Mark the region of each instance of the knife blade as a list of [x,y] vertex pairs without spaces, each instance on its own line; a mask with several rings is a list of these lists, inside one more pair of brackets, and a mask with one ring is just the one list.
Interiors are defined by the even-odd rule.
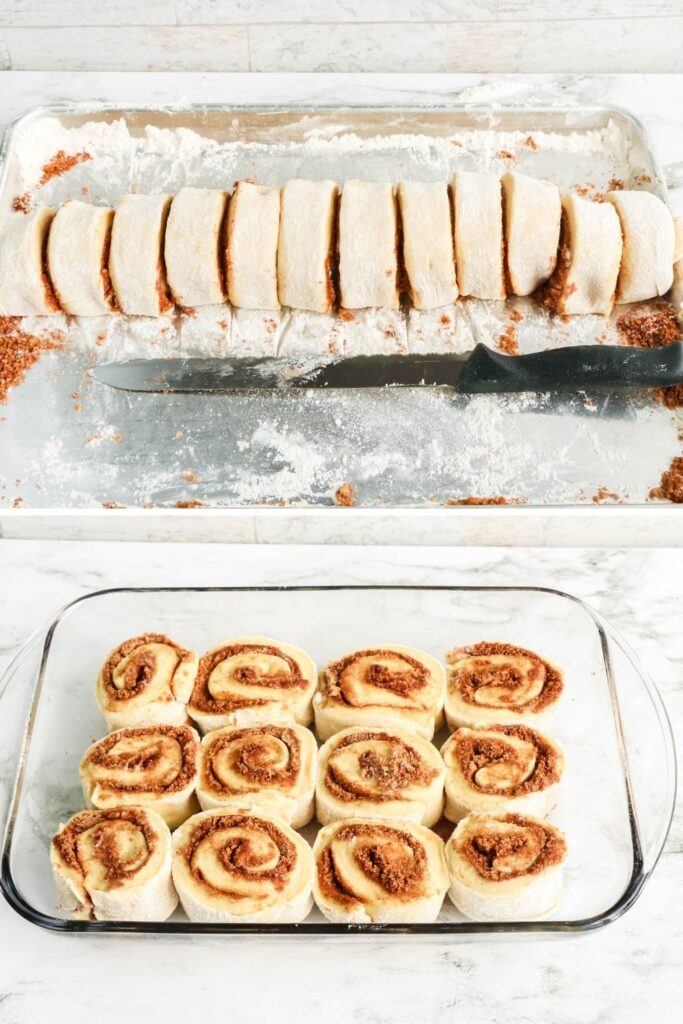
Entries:
[[630,389],[664,387],[683,383],[683,341],[679,341],[657,348],[589,345],[560,348],[526,355],[506,356],[480,343],[469,353],[458,354],[358,356],[327,361],[274,358],[206,358],[134,360],[96,365],[88,371],[94,380],[111,388],[133,393],[222,394],[271,390],[378,388],[393,387],[449,387],[461,393],[518,393],[528,391],[573,391],[587,389]]

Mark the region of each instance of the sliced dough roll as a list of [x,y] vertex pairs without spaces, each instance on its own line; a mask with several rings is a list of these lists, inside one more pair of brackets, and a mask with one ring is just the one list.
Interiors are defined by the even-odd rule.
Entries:
[[550,310],[563,314],[609,314],[613,306],[622,253],[622,236],[619,218],[613,204],[596,202],[571,195],[562,197],[562,222],[557,265],[548,285],[545,303]]
[[562,891],[562,866],[568,849],[562,832],[549,823],[533,817],[514,814],[490,815],[475,813],[461,820],[446,845],[446,857],[450,879],[449,895],[456,907],[466,916],[475,920],[520,920],[534,918],[548,913],[559,901]]
[[482,642],[471,646],[452,650],[446,659],[450,666],[445,702],[446,718],[450,729],[479,724],[525,724],[534,725],[549,721],[556,711],[563,689],[563,673],[558,667],[531,651],[509,644]]
[[363,818],[339,821],[320,830],[313,848],[316,864],[314,896],[317,905],[328,920],[337,923],[428,923],[436,920],[449,885],[443,842],[438,835],[424,827],[406,822]]
[[195,795],[199,741],[198,733],[188,726],[156,725],[118,730],[91,745],[81,760],[79,772],[87,806],[102,809],[126,805],[148,807],[162,816],[172,830],[200,808]]
[[202,740],[199,757],[198,798],[203,810],[247,803],[276,815],[294,828],[302,828],[313,817],[317,753],[315,738],[309,729],[298,725],[284,726],[264,724],[245,728],[228,727],[212,731]]
[[561,203],[559,190],[554,184],[515,172],[506,172],[502,177],[507,276],[512,293],[519,296],[528,296],[550,277],[555,267],[559,242],[561,217]]
[[326,666],[320,675],[319,689],[314,698],[315,727],[319,739],[326,740],[335,733],[350,726],[389,727],[397,726],[412,730],[430,740],[441,722],[446,680],[445,667],[429,654],[413,648],[396,645],[387,645],[353,652]]
[[492,300],[502,300],[506,297],[504,276],[502,195],[500,179],[492,174],[463,171],[457,171],[452,180],[452,196],[456,270],[460,295]]
[[404,181],[399,183],[397,192],[401,214],[403,262],[406,276],[407,290],[414,307],[418,309],[430,309],[454,302],[458,294],[456,279],[450,205],[447,186],[443,183],[425,183]]
[[125,314],[156,317],[169,312],[174,306],[169,295],[163,258],[163,240],[171,199],[169,195],[141,195],[133,194],[121,197],[115,213],[111,237],[111,249],[109,259],[109,270],[120,308]]
[[203,733],[228,725],[244,726],[265,723],[308,725],[312,718],[311,703],[316,684],[316,666],[308,654],[295,646],[265,637],[252,636],[235,638],[216,646],[201,658],[194,688],[189,703],[188,712]]
[[277,262],[279,301],[286,307],[328,313],[334,304],[335,296],[331,266],[334,221],[338,192],[337,184],[332,181],[308,181],[296,179],[287,182],[282,189],[280,229]]
[[173,198],[167,220],[164,245],[164,255],[168,285],[175,302],[184,309],[223,303],[227,296],[224,278],[223,255],[223,229],[228,193],[218,190],[184,187]]
[[154,811],[140,807],[117,807],[105,810],[84,810],[72,817],[66,825],[62,826],[51,842],[50,857],[60,906],[79,917],[92,916],[98,920],[141,921],[165,921],[177,907],[178,899],[171,877],[172,850],[170,830],[164,820]]
[[279,309],[277,273],[277,256],[280,216],[280,189],[261,186],[249,181],[241,181],[236,183],[228,208],[226,236],[226,275],[229,300],[233,306],[249,309]]
[[663,295],[670,290],[673,280],[674,246],[675,241],[673,217],[661,199],[647,191],[615,191],[607,194],[606,201],[612,204],[616,210],[620,221],[623,241],[623,249],[616,293],[616,302],[623,303],[641,301]]
[[47,255],[48,272],[59,305],[67,313],[80,316],[97,316],[117,311],[118,307],[108,268],[114,209],[94,206],[75,200],[70,200],[58,209],[53,219],[48,238]]
[[100,671],[96,685],[96,696],[101,711],[110,730],[131,727],[163,724],[182,725],[188,722],[186,706],[192,692],[197,672],[198,657],[195,652],[184,648],[163,634],[147,633],[125,641],[109,654]]
[[53,289],[46,268],[46,251],[48,234],[55,212],[52,208],[41,207],[31,213],[13,215],[6,221],[0,237],[0,316],[15,316],[48,315],[61,311]]
[[312,907],[311,893],[314,871],[313,854],[307,842],[280,819],[247,806],[223,811],[209,810],[196,815],[183,824],[173,835],[173,877],[182,905],[190,920],[209,923],[228,922],[278,923],[303,921]]
[[405,820],[430,827],[440,819],[443,807],[444,765],[435,747],[427,740],[408,730],[352,727],[337,733],[323,745],[319,753],[316,789],[316,817],[324,826],[338,820],[361,817]]
[[492,812],[512,812],[546,817],[556,804],[564,766],[564,757],[560,748],[548,737],[526,725],[492,725],[486,727],[460,728],[450,737],[441,750],[446,769],[446,797],[445,818],[457,822],[474,810]]
[[341,305],[348,310],[372,307],[398,308],[399,298],[397,283],[397,228],[396,205],[391,184],[350,180],[345,183],[342,192],[339,211],[338,238],[340,297]]
[[675,309],[680,324],[683,323],[683,218],[677,217],[675,220],[675,245],[673,275],[673,283],[671,297],[671,301]]

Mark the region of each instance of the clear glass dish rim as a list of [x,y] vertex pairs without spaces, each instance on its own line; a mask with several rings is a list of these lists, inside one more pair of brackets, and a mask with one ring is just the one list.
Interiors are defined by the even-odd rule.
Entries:
[[[0,698],[14,671],[44,635],[41,658],[24,729],[0,854],[0,890],[11,907],[23,918],[50,931],[98,935],[102,933],[184,935],[220,934],[231,935],[288,936],[408,935],[412,937],[451,938],[466,934],[519,935],[584,934],[616,921],[634,904],[660,858],[669,832],[675,806],[677,769],[673,730],[661,695],[630,647],[612,626],[584,600],[556,588],[532,586],[500,586],[396,584],[312,584],[300,585],[110,587],[84,594],[63,606],[47,626],[35,631],[11,660],[0,680]],[[171,593],[326,592],[335,591],[396,591],[514,593],[545,593],[577,603],[592,620],[598,632],[613,716],[626,794],[632,853],[632,870],[626,889],[615,903],[602,913],[574,921],[463,922],[418,924],[337,924],[330,922],[287,924],[199,924],[189,921],[167,922],[128,922],[63,919],[44,914],[26,901],[13,880],[10,862],[12,838],[22,791],[24,773],[53,637],[59,624],[81,603],[115,594]],[[669,803],[658,845],[650,864],[646,866],[610,649],[609,637],[622,649],[640,679],[656,714],[667,754],[667,777],[669,784]]]

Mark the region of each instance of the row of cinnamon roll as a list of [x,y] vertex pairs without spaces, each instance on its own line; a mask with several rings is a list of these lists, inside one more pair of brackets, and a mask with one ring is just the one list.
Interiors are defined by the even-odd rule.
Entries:
[[[562,672],[532,652],[503,644],[481,644],[450,653],[450,673],[432,656],[407,647],[367,648],[325,667],[315,699],[316,665],[302,650],[263,638],[243,638],[220,645],[202,658],[159,634],[147,634],[121,644],[106,660],[97,682],[97,696],[110,728],[132,720],[137,724],[117,729],[85,751],[80,770],[87,810],[76,815],[53,839],[52,861],[63,906],[105,919],[163,920],[180,900],[192,921],[301,921],[310,910],[312,894],[323,913],[333,921],[431,921],[438,915],[446,890],[462,913],[484,919],[534,916],[548,910],[558,899],[565,848],[560,832],[543,820],[555,804],[563,769],[561,748],[525,721],[545,716],[562,691]],[[444,701],[449,724],[459,726],[440,751],[428,741],[440,723]],[[314,808],[322,827],[313,850],[295,831],[312,819]],[[459,824],[446,845],[430,829],[443,815]],[[322,749],[305,726],[314,714]],[[187,721],[187,711],[205,734],[203,740]]]
[[317,735],[323,741],[347,726],[405,727],[430,740],[445,718],[451,729],[480,723],[536,725],[551,720],[563,690],[562,671],[535,653],[510,644],[482,643],[455,649],[447,655],[448,668],[430,654],[410,647],[395,645],[358,650],[326,665],[319,674],[311,656],[293,645],[263,637],[241,637],[219,644],[201,657],[162,634],[146,633],[123,643],[108,655],[97,680],[97,699],[109,729],[157,724],[180,725],[192,720],[203,734],[228,725],[247,725],[264,722],[308,725],[314,718]]
[[151,807],[174,829],[199,810],[219,809],[247,803],[275,815],[296,829],[306,826],[315,815],[322,826],[350,818],[378,818],[407,821],[431,827],[443,817],[456,823],[473,811],[530,813],[544,818],[555,806],[565,764],[561,748],[543,733],[524,725],[465,727],[453,733],[440,750],[414,732],[397,728],[350,727],[332,736],[318,751],[313,733],[304,726],[264,724],[245,727],[226,727],[209,733],[201,741],[192,727],[159,725],[119,730],[92,744],[81,759],[80,775],[87,807],[108,810],[118,806]]
[[566,844],[560,831],[542,819],[513,815],[471,815],[463,820],[446,843],[434,832],[420,825],[369,818],[347,819],[322,828],[313,846],[278,817],[252,807],[204,811],[189,818],[172,834],[158,813],[140,806],[81,811],[59,830],[51,845],[51,861],[62,905],[77,914],[92,914],[99,920],[166,921],[180,901],[190,920],[205,923],[297,923],[305,919],[315,902],[327,919],[339,923],[428,923],[437,919],[447,890],[454,904],[466,915],[480,919],[510,919],[532,917],[549,910],[559,899]]

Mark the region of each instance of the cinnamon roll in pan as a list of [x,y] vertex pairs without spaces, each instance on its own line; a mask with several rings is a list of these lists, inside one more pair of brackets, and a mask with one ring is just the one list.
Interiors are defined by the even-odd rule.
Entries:
[[637,302],[666,294],[672,286],[675,242],[675,231],[672,215],[662,200],[648,191],[612,191],[604,197],[616,210],[621,226],[623,248],[616,293],[616,301],[620,303]]
[[359,818],[339,821],[321,829],[314,845],[315,864],[314,899],[327,920],[337,923],[428,923],[436,920],[449,884],[442,840],[431,830],[412,823]]
[[568,852],[562,831],[549,823],[538,818],[514,814],[492,815],[473,813],[459,823],[446,845],[446,856],[450,880],[449,895],[455,906],[466,916],[475,920],[506,921],[531,919],[545,915],[558,903],[562,893],[562,865]]
[[389,729],[353,727],[337,733],[326,742],[319,752],[316,792],[316,817],[323,826],[342,819],[365,818],[400,819],[427,826],[435,824],[441,816],[443,807],[444,765],[435,747],[415,732],[394,727]]
[[245,726],[269,722],[279,724],[308,724],[312,719],[311,703],[316,684],[317,668],[309,655],[295,646],[262,636],[233,638],[214,647],[201,658],[193,691],[188,706],[189,714],[203,733],[229,725]]
[[455,823],[473,811],[503,812],[507,811],[546,817],[556,804],[564,767],[564,756],[559,746],[541,732],[524,725],[493,725],[457,729],[441,749],[445,767],[446,817]]
[[294,828],[304,827],[313,818],[317,747],[312,731],[302,726],[263,724],[244,727],[227,727],[210,732],[202,741],[199,756],[197,793],[202,810],[222,808],[247,801],[259,808],[276,815]]
[[50,849],[50,858],[60,906],[78,916],[93,917],[98,920],[135,921],[165,921],[177,907],[178,898],[171,877],[171,834],[164,820],[155,811],[140,807],[116,807],[104,810],[84,810],[73,816],[53,838]]
[[471,646],[453,649],[446,658],[450,667],[445,702],[446,718],[450,729],[479,724],[525,724],[535,725],[548,722],[554,715],[563,690],[563,672],[555,665],[531,651],[510,644],[483,642]]
[[155,195],[131,194],[120,198],[113,220],[109,261],[111,280],[121,312],[129,315],[157,317],[170,313],[173,308],[173,302],[169,294],[163,257],[164,233],[172,196],[163,194]]
[[295,923],[304,920],[312,907],[311,893],[314,871],[313,854],[307,842],[280,819],[263,811],[245,806],[221,810],[204,811],[190,818],[173,835],[173,877],[182,905],[190,920],[200,922]]
[[91,745],[82,758],[79,771],[87,807],[103,809],[119,806],[142,806],[152,809],[161,815],[172,830],[200,808],[195,795],[199,738],[195,730],[185,725],[155,725],[118,730]]
[[29,214],[16,214],[8,219],[0,236],[0,316],[13,316],[49,315],[59,312],[60,308],[47,273],[46,262],[46,252],[48,233],[55,213],[53,209],[42,207]]
[[147,633],[123,642],[108,655],[98,676],[96,690],[98,704],[110,730],[129,727],[163,724],[180,725],[188,723],[187,706],[197,673],[198,657],[196,653],[181,646],[164,634]]
[[164,252],[167,279],[170,292],[178,305],[185,309],[223,303],[226,298],[222,249],[223,241],[222,235],[228,194],[220,190],[184,187],[173,197],[166,225]]
[[446,682],[445,668],[439,661],[423,651],[399,645],[387,645],[355,651],[327,665],[320,674],[319,688],[314,699],[315,726],[319,739],[326,740],[335,733],[350,726],[391,727],[397,726],[412,730],[430,740],[441,723]]

